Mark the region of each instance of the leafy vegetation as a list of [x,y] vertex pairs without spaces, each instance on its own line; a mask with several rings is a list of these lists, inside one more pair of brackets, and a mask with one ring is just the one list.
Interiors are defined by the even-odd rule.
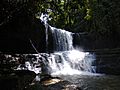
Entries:
[[120,1],[118,0],[113,0],[115,1],[109,0],[46,0],[48,1],[44,1],[38,2],[38,8],[41,13],[48,13],[52,19],[49,23],[54,26],[57,27],[72,31],[73,32],[96,32],[100,34],[109,34],[114,32],[115,29],[118,33],[119,32],[120,24]]
[[13,18],[18,14],[23,14],[23,16],[27,15],[29,16],[33,16],[37,13],[39,12],[40,14],[42,13],[48,13],[51,19],[49,22],[50,25],[60,28],[65,29],[69,31],[76,32],[96,32],[100,34],[104,34],[108,33],[109,34],[115,32],[120,33],[119,29],[120,27],[120,1],[118,0],[78,0],[16,0],[18,1],[12,0],[2,0],[2,2],[0,6],[0,13],[1,13],[0,17],[1,17],[0,21],[0,25],[9,21]]
[[38,8],[41,13],[48,13],[50,17],[51,19],[52,17],[52,20],[48,22],[52,25],[56,27],[57,27],[73,31],[73,32],[77,30],[76,28],[80,27],[81,24],[86,21],[91,19],[92,18],[92,14],[91,5],[89,0],[79,0],[81,1],[77,0],[46,0],[48,1],[38,2],[38,4],[37,4],[39,8]]

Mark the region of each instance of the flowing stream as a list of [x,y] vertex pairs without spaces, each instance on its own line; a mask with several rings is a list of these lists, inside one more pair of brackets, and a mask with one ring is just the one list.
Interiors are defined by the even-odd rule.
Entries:
[[120,76],[108,75],[99,75],[101,74],[97,75],[93,74],[94,75],[88,74],[90,75],[58,75],[58,77],[60,77],[65,80],[69,81],[80,87],[81,87],[82,90],[120,90]]
[[[80,74],[84,72],[95,72],[95,68],[96,67],[92,66],[92,63],[95,59],[94,54],[90,54],[89,52],[83,52],[79,50],[74,49],[73,44],[73,33],[65,30],[60,29],[53,27],[48,24],[46,19],[48,19],[44,17],[48,17],[43,15],[42,14],[41,19],[44,23],[46,28],[47,33],[46,34],[46,39],[47,37],[46,41],[48,45],[49,43],[49,34],[51,32],[53,37],[52,38],[52,43],[50,43],[52,45],[54,53],[51,53],[50,56],[51,60],[50,58],[46,63],[45,61],[45,66],[46,64],[47,62],[47,64],[46,68],[47,67],[51,74],[69,74],[67,75],[76,74]],[[48,31],[49,29],[49,32]],[[48,46],[47,47],[48,49]]]
[[[96,67],[92,65],[95,60],[95,55],[88,52],[82,52],[81,50],[73,48],[73,33],[65,30],[56,28],[51,26],[47,23],[47,19],[49,18],[46,14],[44,15],[42,14],[40,18],[42,22],[44,22],[45,27],[47,28],[45,30],[46,36],[45,38],[46,46],[47,53],[49,50],[50,43],[53,48],[52,53],[39,54],[35,57],[39,58],[35,62],[27,61],[25,63],[25,68],[20,66],[16,69],[27,69],[33,71],[38,74],[39,72],[40,74],[42,69],[42,72],[47,73],[53,75],[58,75],[62,74],[66,75],[80,74],[91,73],[95,73],[96,71],[95,69]],[[43,69],[37,68],[36,69],[37,65],[34,65],[34,63],[38,63],[41,62],[42,60],[43,65],[40,67]],[[53,40],[51,44],[49,41],[50,39]],[[52,35],[52,38],[49,39],[50,35]],[[35,48],[33,44],[31,45]],[[32,41],[31,42],[32,44]]]
[[[55,27],[50,26],[47,22],[47,17],[43,15],[41,17],[41,21],[43,21],[45,25],[46,29],[46,50],[50,49],[49,48],[49,44],[51,44],[53,47],[53,52],[48,54],[41,54],[46,58],[42,58],[42,62],[44,65],[44,70],[42,71],[46,70],[47,72],[48,73],[54,76],[56,76],[60,77],[65,80],[69,81],[82,88],[82,90],[120,90],[120,76],[114,76],[110,75],[98,74],[96,72],[96,66],[93,65],[94,61],[95,63],[96,58],[94,54],[95,53],[83,52],[83,51],[79,49],[75,49],[73,46],[73,33],[70,32],[65,30],[55,28]],[[41,69],[37,69],[33,67],[34,66],[29,63],[30,62],[26,62],[26,68],[27,66],[29,71],[30,70],[37,72],[35,73],[41,73]],[[51,33],[53,37],[52,38],[52,42],[53,43],[49,43],[49,32]],[[41,56],[37,55],[38,58],[36,63],[40,63],[39,62]]]
[[[82,51],[78,49],[74,49],[73,44],[73,40],[72,35],[73,33],[60,29],[55,28],[50,26],[50,29],[52,33],[53,37],[53,45],[54,53],[51,54],[50,58],[52,59],[48,60],[48,67],[51,72],[52,75],[60,77],[65,80],[69,81],[82,88],[82,90],[120,90],[120,76],[107,75],[101,74],[97,74],[96,72],[96,68],[93,64],[93,63],[96,59],[93,53],[86,52],[82,52]],[[46,36],[48,36],[47,34]]]

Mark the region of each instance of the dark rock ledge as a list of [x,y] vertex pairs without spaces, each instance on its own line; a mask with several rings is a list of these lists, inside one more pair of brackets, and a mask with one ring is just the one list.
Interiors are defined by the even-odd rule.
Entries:
[[[50,56],[47,54],[39,54],[41,55],[38,59],[37,56],[39,55],[29,54],[6,54],[0,53],[0,90],[81,90],[80,88],[72,83],[69,82],[61,79],[57,77],[53,77],[44,73],[41,73],[41,72],[37,74],[39,77],[40,75],[40,81],[36,81],[35,77],[36,77],[36,73],[32,71],[30,71],[26,68],[25,67],[24,65],[26,61],[28,61],[32,63],[37,64],[37,67],[41,67],[41,62],[42,59],[46,60],[47,56],[48,57]],[[21,64],[24,68],[24,70],[16,70],[16,68]],[[37,61],[40,63],[38,66],[38,63],[33,63]]]

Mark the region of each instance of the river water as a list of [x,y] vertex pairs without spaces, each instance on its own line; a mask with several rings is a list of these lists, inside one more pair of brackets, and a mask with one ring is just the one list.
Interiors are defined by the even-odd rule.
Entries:
[[[89,74],[92,72],[94,72],[95,73],[96,69],[92,64],[96,59],[95,60],[94,54],[90,54],[88,53],[82,52],[79,50],[75,50],[75,48],[73,46],[73,36],[72,38],[73,33],[71,32],[65,31],[67,30],[58,29],[47,24],[46,18],[45,17],[45,21],[43,17],[43,19],[40,19],[46,24],[44,25],[48,25],[49,29],[47,27],[46,30],[46,42],[49,43],[49,38],[48,40],[49,35],[48,30],[52,33],[53,37],[53,43],[49,44],[52,46],[53,46],[53,50],[54,54],[51,55],[50,59],[46,60],[49,61],[44,63],[46,64],[47,63],[48,69],[48,70],[53,71],[50,73],[54,74],[52,73],[57,74],[53,76],[61,77],[64,81],[65,80],[69,81],[82,88],[82,90],[120,90],[120,76],[109,75],[93,74]],[[88,72],[90,73],[88,74],[78,74],[80,73],[74,74],[70,74],[76,71],[75,70],[82,72]]]
[[82,90],[120,90],[120,76],[108,75],[97,75],[91,74],[93,75],[61,75],[57,76],[60,77],[65,80],[69,81],[80,87],[81,87]]

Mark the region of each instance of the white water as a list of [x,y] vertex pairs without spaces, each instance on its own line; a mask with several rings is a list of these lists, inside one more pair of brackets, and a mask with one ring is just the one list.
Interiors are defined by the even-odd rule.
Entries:
[[49,68],[51,68],[50,71],[51,69],[51,74],[54,75],[64,74],[64,75],[68,74],[66,75],[80,74],[84,74],[90,72],[95,72],[95,67],[91,66],[93,61],[95,60],[94,56],[91,54],[87,52],[85,53],[86,52],[81,52],[77,50],[70,50],[72,51],[67,51],[57,52],[53,54],[51,54],[52,59],[50,60],[49,61]]
[[[48,16],[42,14],[40,18],[42,22],[44,22],[46,28],[45,33],[46,31],[46,50],[48,50],[49,39],[48,39],[49,37],[48,30],[50,30],[49,32],[51,32],[53,37],[53,49],[54,53],[47,54],[47,53],[42,56],[40,54],[34,55],[37,57],[36,61],[32,61],[32,59],[29,59],[31,60],[25,62],[24,67],[23,65],[19,65],[17,69],[18,70],[27,70],[34,71],[36,74],[41,73],[41,68],[45,68],[47,72],[48,71],[47,73],[54,75],[58,75],[62,74],[66,75],[81,74],[90,74],[91,72],[95,72],[95,66],[92,66],[92,62],[93,63],[95,59],[94,54],[90,54],[89,52],[83,52],[79,50],[74,49],[73,44],[73,42],[72,33],[68,31],[60,29],[54,28],[56,27],[51,27],[47,22]],[[38,67],[36,66],[40,66],[41,63],[38,63],[42,61],[42,62],[45,65],[42,67]],[[44,59],[44,60],[40,60],[40,58]],[[49,26],[49,29],[48,28]]]
[[38,54],[31,54],[37,57],[36,58],[36,59],[31,58],[27,59],[29,58],[26,59],[24,64],[19,64],[17,68],[14,70],[28,70],[33,71],[37,74],[41,73],[41,68],[39,67],[40,65],[39,61],[40,62],[39,56],[40,58],[40,55]]
[[54,37],[53,36],[54,44],[53,43],[55,52],[52,55],[51,53],[51,58],[53,59],[49,60],[48,65],[51,71],[52,76],[53,75],[64,74],[64,75],[66,74],[70,75],[77,74],[81,74],[85,73],[83,74],[90,72],[95,72],[95,68],[96,67],[92,66],[92,63],[95,59],[94,55],[87,52],[83,52],[78,50],[75,50],[73,46],[73,42],[72,33],[61,29],[53,28],[55,27],[50,27],[53,35]]
[[44,14],[42,13],[40,17],[41,22],[43,22],[45,27],[45,31],[46,37],[45,36],[46,42],[46,52],[48,52],[48,30],[49,24],[47,22],[49,19],[49,15],[48,14]]
[[66,51],[74,49],[73,48],[73,44],[72,40],[73,38],[72,37],[72,33],[64,30],[55,28],[50,26],[51,31],[53,36],[53,47],[54,51]]
[[50,70],[50,73],[53,74],[71,74],[69,75],[76,74],[80,74],[84,72],[95,72],[95,68],[96,67],[92,66],[92,64],[95,59],[94,55],[87,52],[83,52],[78,50],[75,50],[73,46],[73,42],[72,33],[68,31],[60,29],[58,29],[49,25],[47,22],[47,21],[49,18],[49,16],[45,14],[45,15],[42,14],[40,18],[44,23],[46,28],[46,43],[47,45],[49,41],[47,41],[49,36],[47,35],[49,35],[47,29],[48,31],[48,26],[49,28],[49,29],[52,34],[53,38],[53,47],[54,53],[50,54],[50,57],[48,57],[52,59],[48,59],[48,62],[46,62],[48,70]]
[[36,64],[35,66],[33,66],[33,62],[31,65],[30,61],[26,61],[24,66],[23,66],[20,64],[17,68],[16,70],[28,70],[33,71],[37,74],[39,74],[41,72],[41,68],[37,68]]

